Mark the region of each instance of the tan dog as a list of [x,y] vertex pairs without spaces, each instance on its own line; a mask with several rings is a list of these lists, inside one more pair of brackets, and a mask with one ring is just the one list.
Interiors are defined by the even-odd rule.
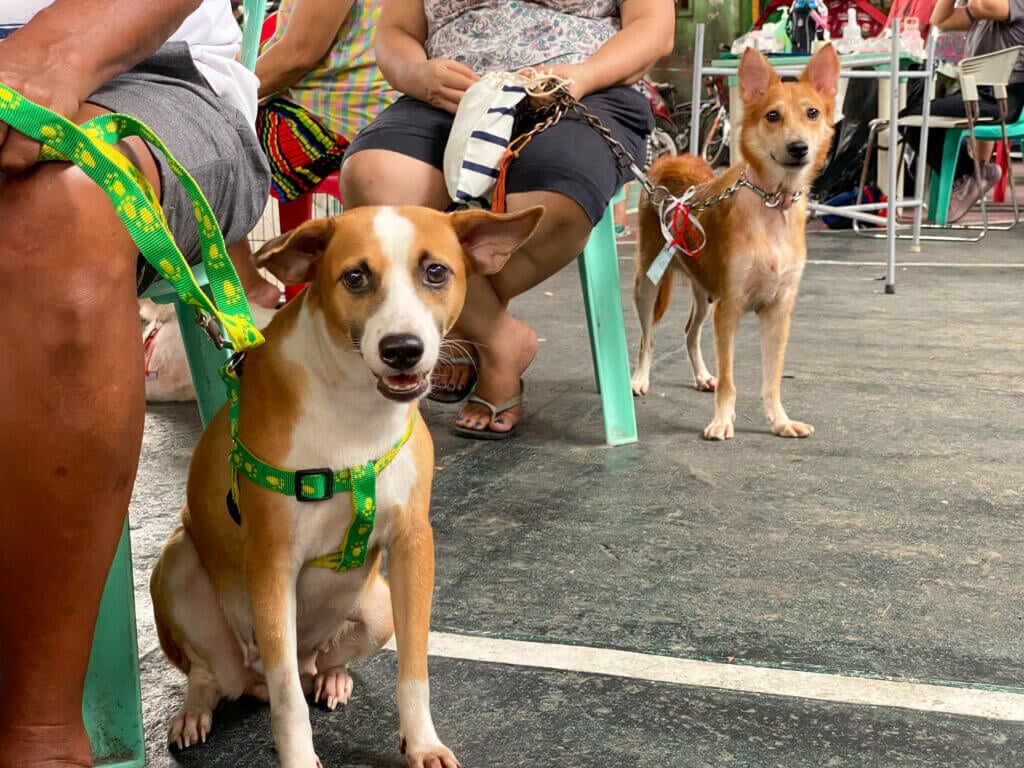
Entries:
[[[655,287],[646,273],[665,244],[657,208],[646,197],[641,201],[634,299],[642,330],[638,361],[631,383],[635,394],[647,393],[653,352],[653,327],[668,306],[674,271],[682,271],[689,279],[693,300],[685,335],[697,390],[715,391],[715,413],[703,436],[720,441],[734,435],[735,393],[733,378],[734,340],[742,314],[754,311],[761,321],[764,408],[771,430],[779,436],[804,437],[814,432],[811,425],[789,419],[780,401],[780,385],[791,314],[806,259],[806,190],[825,161],[833,131],[834,101],[838,86],[839,60],[833,48],[828,45],[813,56],[797,82],[782,82],[763,55],[748,47],[741,60],[738,76],[744,111],[741,136],[742,160],[716,179],[705,161],[688,156],[660,159],[650,168],[649,179],[679,197],[692,185],[700,185],[690,203],[711,199],[740,183],[728,198],[696,214],[706,234],[706,244],[695,258],[678,252],[669,271]],[[701,356],[700,335],[710,302],[713,306],[713,324],[718,380],[709,373]]]
[[[430,434],[416,414],[444,336],[461,312],[468,275],[494,273],[535,229],[543,210],[537,207],[510,216],[473,211],[447,215],[424,208],[358,208],[335,218],[309,222],[265,247],[256,258],[286,282],[311,282],[307,290],[280,311],[265,331],[266,343],[247,353],[241,366],[239,440],[260,460],[286,469],[359,467],[386,455],[412,426],[411,437],[376,478],[376,512],[361,566],[339,572],[309,565],[307,561],[348,548],[356,523],[350,492],[308,502],[260,486],[239,473],[237,513],[229,513],[228,455],[232,447],[227,409],[222,409],[205,429],[193,456],[181,526],[171,534],[152,576],[151,589],[160,641],[166,655],[189,677],[185,701],[169,725],[169,740],[181,747],[205,741],[217,701],[247,693],[270,701],[273,736],[283,768],[317,767],[305,695],[311,694],[330,708],[347,701],[353,684],[345,665],[380,648],[395,631],[399,664],[397,691],[401,746],[411,767],[457,768],[459,762],[438,737],[430,716],[427,651],[434,569],[433,539],[428,514],[434,458]],[[389,583],[380,574],[381,555],[387,550]]]

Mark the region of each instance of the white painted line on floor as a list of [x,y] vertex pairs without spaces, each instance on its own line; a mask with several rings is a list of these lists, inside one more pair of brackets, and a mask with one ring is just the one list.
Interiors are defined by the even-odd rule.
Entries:
[[648,681],[712,688],[730,691],[819,700],[847,704],[888,707],[971,716],[1006,721],[1024,721],[1024,694],[920,683],[880,680],[842,675],[684,659],[600,648],[469,636],[447,633],[430,633],[429,651],[432,656],[623,677]]
[[[1002,268],[1024,268],[1024,263],[944,263],[922,262],[906,262],[897,260],[896,264],[897,268],[908,267],[965,268],[983,268],[987,269]],[[883,261],[847,261],[825,260],[814,260],[808,259],[807,264],[880,267],[884,269],[887,264]]]
[[[896,268],[912,267],[935,268],[953,268],[957,269],[970,268],[993,269],[1024,269],[1024,263],[945,263],[923,262],[905,262],[897,261]],[[846,261],[818,259],[808,259],[805,263],[813,265],[829,265],[863,267],[875,267],[883,270],[887,267],[885,261]],[[625,256],[621,255],[618,257],[620,262],[633,262],[635,257],[631,255]],[[618,242],[627,244],[633,242],[628,240]]]

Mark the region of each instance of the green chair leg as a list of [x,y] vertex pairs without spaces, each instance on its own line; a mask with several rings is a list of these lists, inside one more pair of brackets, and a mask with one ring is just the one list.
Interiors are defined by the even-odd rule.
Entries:
[[584,250],[577,260],[583,291],[596,381],[602,400],[607,444],[614,446],[637,442],[637,432],[634,403],[631,389],[628,347],[625,331],[617,253],[611,204],[600,222],[596,225]]
[[929,196],[929,211],[935,224],[942,226],[946,225],[956,165],[961,142],[966,133],[955,130],[947,130],[944,141],[943,162],[939,173],[932,172]]
[[225,386],[218,373],[220,367],[228,358],[231,353],[227,350],[217,350],[202,327],[195,322],[195,309],[183,302],[175,295],[174,303],[195,390],[201,422],[205,427],[227,399]]
[[106,768],[143,768],[145,757],[138,650],[136,634],[134,592],[129,534],[126,522],[104,591],[97,623],[84,691],[83,718],[91,741],[94,764]]

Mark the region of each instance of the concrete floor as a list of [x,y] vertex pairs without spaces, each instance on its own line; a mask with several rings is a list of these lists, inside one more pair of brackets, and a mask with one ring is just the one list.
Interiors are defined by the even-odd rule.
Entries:
[[[637,401],[640,443],[613,449],[604,446],[599,397],[595,394],[578,278],[569,268],[513,306],[545,339],[526,379],[528,416],[514,439],[503,443],[464,441],[449,433],[455,406],[424,405],[438,449],[433,510],[437,557],[433,628],[445,645],[430,661],[434,718],[441,736],[467,767],[662,766],[1013,766],[1024,762],[1024,589],[1019,575],[1024,564],[1024,268],[1019,233],[993,233],[979,245],[930,244],[913,257],[901,245],[897,294],[882,294],[883,242],[847,234],[814,233],[786,360],[783,399],[791,415],[817,427],[809,440],[772,437],[760,413],[758,324],[748,316],[737,343],[738,435],[727,443],[705,443],[699,434],[712,415],[712,396],[694,391],[681,342],[687,300],[682,290],[660,327],[651,394]],[[163,742],[166,722],[181,700],[184,680],[158,650],[145,581],[182,502],[188,458],[200,431],[194,406],[151,406],[136,493],[131,511],[148,750],[150,766],[275,766],[267,709],[248,700],[219,709],[209,743],[172,757]],[[355,689],[351,704],[335,714],[312,706],[315,742],[325,768],[405,765],[397,747],[394,653],[386,650],[353,666]],[[621,248],[625,306],[633,272],[631,246]],[[626,327],[634,349],[639,329],[629,308]],[[882,696],[885,680],[894,681],[895,700]],[[652,671],[661,664],[677,670],[666,678]],[[936,704],[947,693],[961,708]],[[499,645],[511,654],[489,662]],[[704,352],[713,365],[709,331]]]

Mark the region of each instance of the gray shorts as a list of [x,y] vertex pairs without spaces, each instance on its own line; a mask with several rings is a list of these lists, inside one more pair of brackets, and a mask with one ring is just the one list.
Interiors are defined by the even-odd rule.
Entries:
[[[229,246],[248,235],[261,216],[269,195],[270,179],[269,170],[254,130],[242,113],[215,94],[195,67],[186,43],[169,43],[127,72],[112,79],[93,94],[88,101],[110,110],[137,117],[158,135],[173,155],[192,174],[210,204]],[[153,149],[160,175],[162,206],[174,238],[188,261],[193,264],[201,260],[198,233],[189,197],[158,150]],[[159,275],[140,255],[137,270],[138,289],[140,293]]]

